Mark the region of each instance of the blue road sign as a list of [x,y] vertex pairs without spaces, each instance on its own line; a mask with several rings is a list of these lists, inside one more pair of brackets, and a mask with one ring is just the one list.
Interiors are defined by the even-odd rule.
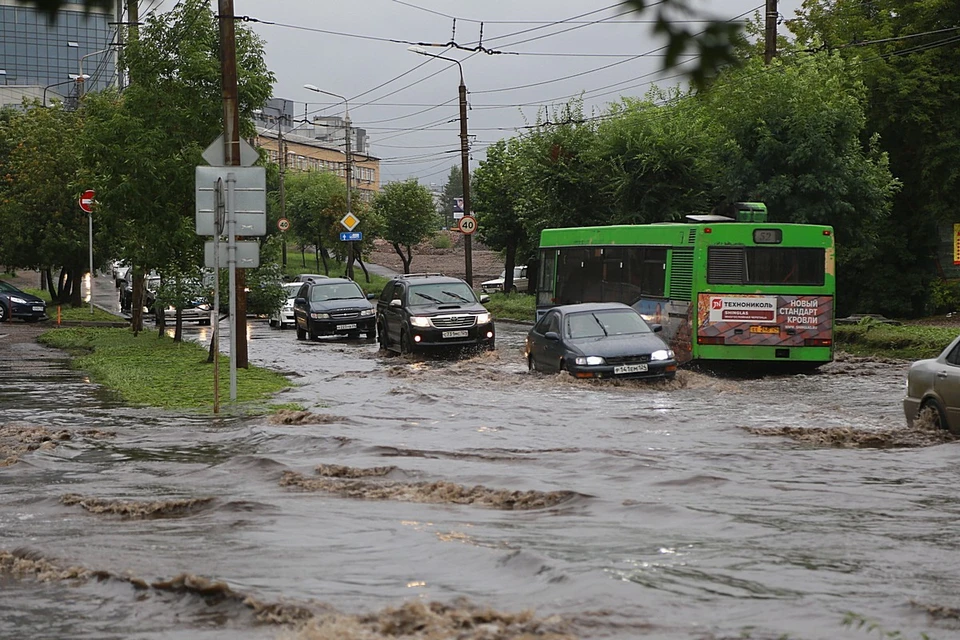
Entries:
[[361,241],[363,236],[362,232],[340,232],[339,236],[341,241]]

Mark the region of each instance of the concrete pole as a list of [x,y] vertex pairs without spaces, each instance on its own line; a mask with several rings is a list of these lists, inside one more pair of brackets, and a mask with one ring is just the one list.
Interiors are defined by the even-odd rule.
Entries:
[[[459,88],[460,125],[463,201],[463,215],[471,215],[470,202],[469,144],[467,122],[467,91],[464,81],[461,67],[461,76]],[[472,234],[464,234],[465,274],[465,280],[473,288],[472,253]]]
[[[352,169],[351,146],[351,122],[349,114],[349,109],[345,99],[345,153],[346,197],[346,207],[347,213],[351,213]],[[346,270],[347,278],[354,279],[355,241],[349,241],[348,246],[348,256]]]
[[[279,176],[280,182],[279,186],[280,208],[280,217],[285,219],[285,167],[286,155],[284,145],[283,128],[282,115],[278,122],[278,134],[279,160]],[[287,264],[287,256],[286,233],[281,231],[282,247],[282,265],[285,271]]]

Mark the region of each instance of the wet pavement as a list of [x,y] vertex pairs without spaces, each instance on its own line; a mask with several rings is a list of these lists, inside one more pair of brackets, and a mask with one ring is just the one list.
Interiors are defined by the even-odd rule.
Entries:
[[[945,434],[905,430],[901,407],[906,363],[845,359],[813,375],[729,379],[683,370],[674,383],[594,382],[528,373],[521,352],[526,326],[499,324],[498,350],[463,359],[391,357],[368,341],[296,341],[295,332],[250,322],[250,362],[289,373],[296,385],[276,397],[287,409],[273,416],[232,418],[127,407],[68,367],[64,355],[33,344],[0,345],[0,628],[0,637],[59,638],[502,638],[827,639],[868,637],[869,624],[911,638],[960,638],[960,507],[956,444]],[[208,341],[210,328],[188,325],[188,338]]]

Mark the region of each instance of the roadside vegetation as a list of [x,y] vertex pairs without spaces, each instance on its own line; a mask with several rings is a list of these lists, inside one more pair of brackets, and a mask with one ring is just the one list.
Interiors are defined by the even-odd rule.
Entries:
[[916,324],[898,325],[865,322],[857,325],[839,325],[834,328],[835,346],[838,350],[858,356],[880,357],[913,360],[936,357],[960,332],[960,327],[929,326]]
[[[327,258],[326,268],[315,251],[294,254],[288,254],[287,264],[283,273],[285,278],[292,280],[302,273],[315,273],[332,277],[346,277],[346,263],[335,259]],[[355,264],[354,269],[354,279],[364,292],[379,294],[388,281],[388,278],[369,272],[366,276],[360,266]],[[318,264],[320,269],[315,270]]]
[[490,302],[483,304],[492,314],[495,320],[509,320],[521,322],[533,322],[536,315],[536,296],[525,294],[515,294],[494,293],[490,295]]
[[115,322],[122,321],[122,319],[95,306],[91,315],[89,304],[81,307],[74,307],[68,304],[61,304],[53,302],[49,291],[45,290],[26,288],[23,292],[39,297],[45,301],[47,306],[47,315],[53,322],[57,322],[59,309],[59,317],[62,322]]
[[[152,333],[134,334],[125,329],[78,327],[52,329],[38,338],[41,343],[70,352],[74,357],[71,366],[88,372],[94,381],[116,391],[127,403],[171,409],[211,409],[213,402],[213,365],[207,363],[207,349],[193,342],[175,342],[166,336],[158,337]],[[248,369],[237,369],[237,400],[255,413],[264,410],[272,394],[290,386],[290,382],[280,374],[250,365]],[[229,401],[229,357],[220,355],[220,397],[224,407]]]

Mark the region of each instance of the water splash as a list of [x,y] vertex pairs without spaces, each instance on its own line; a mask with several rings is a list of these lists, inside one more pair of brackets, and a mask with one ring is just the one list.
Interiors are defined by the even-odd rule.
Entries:
[[59,499],[61,503],[69,506],[78,505],[91,513],[100,514],[114,515],[129,519],[141,519],[165,517],[175,517],[189,514],[209,505],[214,499],[209,497],[199,498],[159,500],[153,501],[131,501],[111,500],[89,497],[84,497],[77,494],[66,494]]

